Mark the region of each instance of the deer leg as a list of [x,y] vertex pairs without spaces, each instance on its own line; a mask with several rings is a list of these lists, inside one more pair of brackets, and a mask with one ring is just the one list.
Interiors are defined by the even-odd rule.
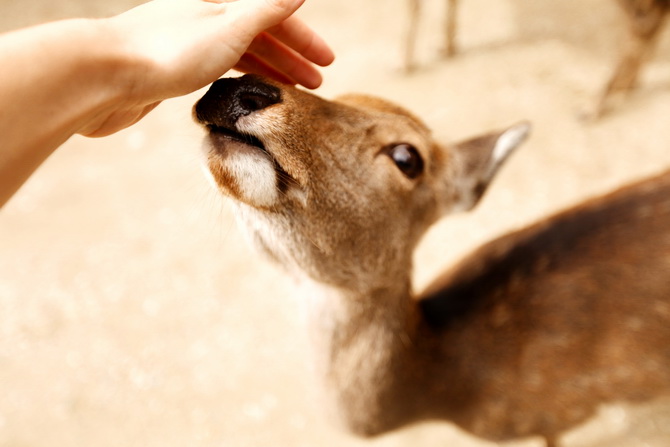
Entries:
[[409,0],[409,23],[405,43],[405,52],[404,67],[406,72],[411,72],[414,68],[414,57],[420,13],[421,6],[420,4],[421,0]]
[[446,25],[444,56],[447,57],[453,57],[457,51],[456,39],[457,27],[457,14],[458,0],[447,0],[447,5],[445,21]]
[[652,41],[648,39],[642,38],[635,36],[624,52],[605,87],[598,102],[596,113],[597,118],[604,115],[610,107],[614,96],[620,94],[627,94],[635,87],[642,66],[650,52]]
[[611,103],[614,96],[625,95],[635,88],[641,69],[645,63],[650,57],[653,50],[663,24],[663,18],[662,14],[652,19],[656,19],[643,22],[645,26],[637,26],[633,25],[633,30],[630,41],[624,49],[623,53],[598,102],[595,115],[599,117],[606,113],[611,106]]

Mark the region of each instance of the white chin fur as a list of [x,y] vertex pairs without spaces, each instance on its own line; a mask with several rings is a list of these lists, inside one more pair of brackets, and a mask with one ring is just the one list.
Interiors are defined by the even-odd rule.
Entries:
[[[275,204],[278,198],[276,172],[272,161],[268,155],[253,147],[237,147],[235,151],[230,151],[226,154],[225,163],[220,164],[216,158],[210,159],[209,162],[218,164],[213,170],[215,172],[221,169],[225,171],[229,177],[233,179],[235,184],[230,190],[238,199],[252,206],[269,207]],[[225,190],[226,185],[222,185]]]
[[237,181],[240,197],[245,202],[259,206],[270,206],[274,204],[278,197],[278,190],[276,182],[276,175],[274,166],[272,162],[264,153],[260,152],[256,149],[252,149],[247,153],[240,153],[245,151],[237,152],[231,155],[226,164],[226,168]]

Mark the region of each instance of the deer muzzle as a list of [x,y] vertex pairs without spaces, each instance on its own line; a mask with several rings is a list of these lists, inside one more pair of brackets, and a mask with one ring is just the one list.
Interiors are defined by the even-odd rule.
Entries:
[[278,172],[283,180],[285,174],[282,168],[266,148],[261,130],[254,132],[255,125],[248,125],[250,121],[258,121],[255,114],[281,102],[281,91],[278,87],[265,83],[259,77],[247,75],[240,78],[225,78],[215,81],[206,94],[196,104],[193,112],[194,120],[208,129],[208,135],[205,141],[205,150],[207,158],[207,166],[213,180],[222,192],[255,207],[271,207],[277,202]]

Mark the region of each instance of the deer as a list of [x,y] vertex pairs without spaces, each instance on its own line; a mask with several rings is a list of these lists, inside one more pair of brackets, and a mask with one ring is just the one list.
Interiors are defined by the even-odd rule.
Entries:
[[[651,57],[664,25],[670,12],[670,0],[616,0],[624,14],[629,30],[629,39],[621,49],[619,58],[600,95],[588,117],[595,119],[600,118],[608,113],[620,99],[630,93],[635,88],[644,65]],[[417,34],[419,27],[422,0],[409,0],[409,23],[405,41],[404,69],[408,74],[416,68],[414,56]],[[444,56],[450,58],[456,55],[458,51],[457,38],[457,16],[460,1],[456,0],[446,0],[445,27],[445,43]]]
[[294,278],[308,315],[308,327],[314,343],[314,360],[327,407],[337,423],[357,436],[372,437],[426,420],[444,420],[480,438],[498,442],[529,437],[543,437],[547,447],[556,447],[563,433],[589,419],[602,403],[644,402],[670,392],[670,171],[594,199],[483,244],[435,279],[424,291],[415,294],[412,283],[413,251],[424,233],[443,216],[475,208],[502,165],[530,133],[530,123],[522,122],[456,143],[438,142],[424,123],[410,111],[387,100],[363,94],[346,94],[329,101],[304,90],[252,75],[217,80],[193,107],[194,120],[204,128],[205,169],[219,192],[232,200],[238,222],[255,248]]

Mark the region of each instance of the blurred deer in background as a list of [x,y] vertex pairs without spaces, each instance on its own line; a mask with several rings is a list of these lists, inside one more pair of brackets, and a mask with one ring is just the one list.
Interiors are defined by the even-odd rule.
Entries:
[[[629,26],[630,39],[625,47],[621,49],[621,55],[618,62],[597,103],[593,114],[596,118],[602,116],[611,108],[616,96],[620,96],[629,92],[635,87],[641,70],[645,62],[650,58],[661,31],[670,11],[670,0],[617,0],[624,12]],[[409,72],[415,68],[414,57],[417,33],[419,26],[422,0],[409,0],[410,10],[410,17],[407,35],[405,41],[405,69]],[[459,0],[446,0],[445,38],[445,57],[453,57],[457,52],[457,13]]]
[[635,87],[642,68],[646,61],[650,58],[661,31],[670,11],[670,0],[618,0],[626,14],[629,25],[630,39],[622,50],[622,54],[602,94],[595,111],[596,117],[601,116],[610,109],[615,95],[628,93]]
[[[406,72],[411,72],[415,69],[414,56],[420,20],[421,8],[421,4],[423,0],[409,0],[409,15],[410,19],[405,44],[405,57],[404,64]],[[457,19],[457,12],[458,0],[447,0],[445,14],[445,43],[443,51],[445,57],[453,57],[457,51],[456,39]]]
[[362,436],[377,435],[421,420],[444,419],[484,439],[499,441],[539,435],[554,447],[564,431],[590,418],[602,403],[639,402],[670,394],[670,173],[596,199],[485,244],[448,271],[417,297],[412,291],[412,254],[421,236],[443,215],[471,209],[478,203],[500,166],[527,136],[530,125],[523,123],[452,145],[437,142],[423,122],[396,104],[364,95],[347,95],[330,102],[301,90],[253,76],[218,80],[194,108],[194,117],[208,132],[204,146],[209,172],[220,191],[234,200],[239,223],[258,249],[301,281],[325,396],[346,428]]

